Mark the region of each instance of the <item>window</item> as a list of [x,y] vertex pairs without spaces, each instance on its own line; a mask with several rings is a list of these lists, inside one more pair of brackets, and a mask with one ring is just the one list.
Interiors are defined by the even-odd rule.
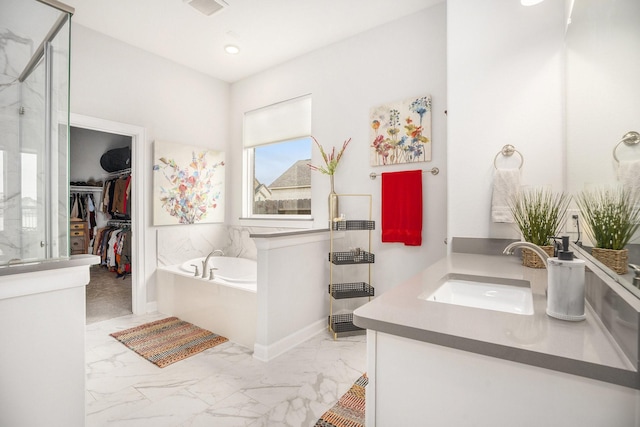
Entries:
[[310,136],[311,108],[311,96],[304,96],[245,113],[243,137],[244,145],[244,198],[243,215],[248,218],[277,219],[309,219],[311,214],[311,174],[308,165],[311,161],[312,141]]
[[253,197],[251,211],[251,216],[262,215],[311,215],[311,177],[308,165],[311,158],[312,141],[310,137],[306,137],[293,140],[260,146],[248,149],[252,151],[248,156],[253,158]]

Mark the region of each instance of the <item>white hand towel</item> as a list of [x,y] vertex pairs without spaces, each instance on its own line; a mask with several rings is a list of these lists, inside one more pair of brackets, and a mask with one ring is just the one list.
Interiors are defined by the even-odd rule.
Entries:
[[494,177],[491,212],[492,221],[498,223],[514,223],[513,217],[510,210],[509,203],[510,199],[520,190],[520,169],[496,169]]
[[624,190],[629,191],[630,194],[635,195],[639,195],[640,191],[640,160],[633,160],[629,161],[620,161],[618,168],[618,180],[621,184]]

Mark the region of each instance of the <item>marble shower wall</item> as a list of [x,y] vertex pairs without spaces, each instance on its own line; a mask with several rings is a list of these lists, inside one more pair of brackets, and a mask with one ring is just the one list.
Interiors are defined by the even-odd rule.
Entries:
[[255,260],[257,259],[257,251],[255,243],[249,236],[254,233],[277,232],[277,228],[229,226],[218,224],[211,225],[205,224],[198,225],[184,225],[156,228],[157,248],[157,266],[180,264],[188,260],[205,256],[215,249],[222,249],[226,256],[245,258]]
[[[27,87],[23,88],[17,79],[22,71],[22,65],[28,61],[34,49],[34,42],[30,39],[17,34],[5,27],[0,25],[0,126],[2,161],[0,168],[3,181],[0,186],[0,263],[4,263],[11,259],[24,257],[21,250],[22,232],[20,169],[20,118],[21,96],[26,93],[29,97],[31,90]],[[37,100],[31,96],[32,101]]]

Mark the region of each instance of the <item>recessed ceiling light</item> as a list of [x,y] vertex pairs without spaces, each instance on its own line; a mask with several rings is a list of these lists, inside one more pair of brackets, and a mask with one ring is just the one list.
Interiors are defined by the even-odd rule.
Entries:
[[224,49],[226,53],[234,55],[234,54],[238,54],[240,51],[239,47],[234,45],[226,45]]
[[535,5],[542,2],[544,0],[521,0],[521,4],[524,6],[530,6]]

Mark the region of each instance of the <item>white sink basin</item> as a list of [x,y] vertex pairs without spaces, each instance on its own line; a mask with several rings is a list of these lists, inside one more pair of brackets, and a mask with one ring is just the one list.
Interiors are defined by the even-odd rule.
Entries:
[[505,312],[526,315],[534,315],[531,287],[529,282],[522,280],[458,274],[449,274],[442,278],[442,284],[432,293],[424,293],[419,296],[420,299],[443,303]]

